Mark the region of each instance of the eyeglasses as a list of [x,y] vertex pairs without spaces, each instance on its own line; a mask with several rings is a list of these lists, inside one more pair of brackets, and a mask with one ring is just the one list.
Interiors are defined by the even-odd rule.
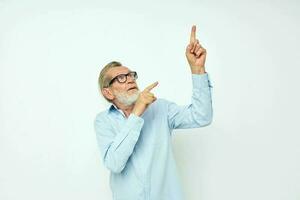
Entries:
[[127,81],[127,77],[130,76],[130,78],[136,80],[138,77],[137,73],[134,71],[132,71],[126,74],[120,74],[118,75],[112,79],[111,80],[108,85],[107,87],[108,87],[116,80],[120,83],[125,83]]

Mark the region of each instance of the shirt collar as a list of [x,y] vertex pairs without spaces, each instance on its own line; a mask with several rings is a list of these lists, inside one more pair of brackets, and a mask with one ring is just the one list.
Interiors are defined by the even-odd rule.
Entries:
[[113,110],[118,111],[125,117],[125,115],[122,110],[117,108],[117,106],[113,103],[109,103],[110,107],[109,105],[109,111],[115,111]]
[[117,109],[116,105],[112,103],[109,103],[109,110],[113,109]]

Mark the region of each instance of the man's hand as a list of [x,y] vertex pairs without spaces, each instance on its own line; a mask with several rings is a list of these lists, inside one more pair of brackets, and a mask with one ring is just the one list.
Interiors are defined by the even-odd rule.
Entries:
[[140,93],[138,98],[133,109],[132,113],[133,113],[139,116],[143,114],[147,107],[157,99],[154,95],[154,94],[150,92],[152,89],[158,85],[158,84],[157,80],[155,83],[153,83],[147,87]]
[[205,63],[206,55],[207,53],[205,48],[200,44],[198,39],[196,39],[196,27],[197,26],[193,25],[191,30],[190,41],[189,45],[186,48],[186,56],[189,64],[191,68],[192,73],[195,74],[201,74],[205,73]]

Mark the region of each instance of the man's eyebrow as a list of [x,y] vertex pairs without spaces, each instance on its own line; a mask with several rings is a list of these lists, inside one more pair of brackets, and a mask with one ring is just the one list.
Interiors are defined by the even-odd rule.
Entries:
[[127,74],[131,72],[134,72],[130,70],[127,72],[118,74],[117,76],[123,74]]

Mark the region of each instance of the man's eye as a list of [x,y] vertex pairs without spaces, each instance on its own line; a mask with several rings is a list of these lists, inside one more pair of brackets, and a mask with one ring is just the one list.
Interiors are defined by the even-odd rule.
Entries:
[[132,72],[129,74],[132,79],[135,75],[136,74]]
[[118,77],[120,80],[124,80],[125,79],[125,75],[121,75]]

